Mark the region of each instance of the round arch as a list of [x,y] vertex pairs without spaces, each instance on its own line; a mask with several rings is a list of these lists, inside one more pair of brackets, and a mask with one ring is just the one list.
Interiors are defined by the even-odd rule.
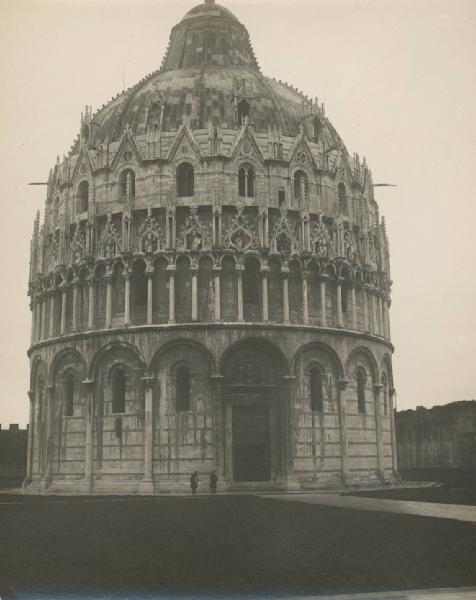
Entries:
[[293,357],[291,363],[292,373],[297,374],[297,365],[304,354],[308,351],[314,349],[321,351],[329,356],[336,369],[338,377],[344,378],[345,373],[342,362],[337,352],[330,346],[321,342],[310,342],[298,348]]
[[379,369],[378,364],[373,354],[367,347],[363,346],[359,346],[351,351],[346,361],[346,366],[345,370],[348,377],[350,380],[350,368],[351,364],[354,359],[358,358],[359,354],[364,356],[368,365],[370,369],[370,375],[374,384],[379,381]]
[[147,366],[149,370],[154,370],[160,361],[161,357],[169,351],[182,347],[188,347],[199,352],[204,356],[209,367],[210,375],[214,374],[216,365],[215,363],[215,359],[211,351],[198,341],[185,338],[181,338],[166,342],[153,353]]
[[54,357],[49,370],[49,385],[53,385],[56,377],[56,373],[59,366],[68,356],[72,356],[77,361],[81,364],[83,372],[86,376],[87,371],[87,367],[86,362],[84,358],[80,352],[74,348],[70,347],[63,349]]
[[290,374],[289,361],[279,346],[272,342],[264,338],[254,337],[249,337],[240,340],[232,344],[223,352],[218,361],[218,373],[224,376],[227,363],[239,350],[258,350],[269,356],[273,360],[276,367],[280,369],[283,376],[287,376]]
[[48,381],[48,371],[46,363],[41,356],[35,356],[32,361],[31,365],[30,376],[30,390],[34,390],[35,384],[41,374],[44,378],[45,382]]
[[93,380],[95,375],[96,374],[101,363],[107,355],[115,350],[123,350],[132,352],[132,353],[145,370],[146,365],[146,361],[139,349],[135,346],[126,342],[117,341],[107,344],[100,348],[92,358],[88,371],[88,377]]

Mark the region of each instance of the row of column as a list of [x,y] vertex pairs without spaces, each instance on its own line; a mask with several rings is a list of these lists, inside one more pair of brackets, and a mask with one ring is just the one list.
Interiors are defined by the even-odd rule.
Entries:
[[[364,283],[360,289],[362,293],[363,331],[390,339],[389,301],[386,295]],[[32,302],[32,343],[54,337],[55,307],[58,295],[54,292],[49,292]],[[351,329],[357,330],[357,314],[356,287],[347,285],[340,277],[336,284],[337,327],[344,328],[344,314],[342,302],[342,285],[346,285],[350,298],[350,313]],[[268,293],[269,267],[265,267],[260,270],[262,291],[261,314],[262,322],[269,322],[269,308]],[[216,266],[213,270],[214,292],[214,320],[218,323],[221,319],[221,268]],[[320,309],[320,326],[329,327],[326,303],[328,276],[323,274],[319,279]],[[193,323],[198,320],[198,266],[191,269],[191,319]],[[283,323],[290,323],[289,270],[282,269]],[[237,322],[244,322],[243,283],[244,267],[236,266],[237,288]],[[168,323],[175,324],[175,266],[168,266],[169,288],[169,308]],[[112,328],[112,275],[105,275],[106,287],[105,328]],[[147,281],[147,301],[146,324],[153,325],[153,272],[146,271]],[[88,283],[88,329],[94,329],[95,294],[94,279],[89,278]],[[122,275],[125,279],[124,316],[123,326],[131,325],[130,296],[130,272]],[[309,324],[308,285],[309,274],[304,271],[302,278],[303,324]],[[72,284],[73,295],[72,304],[72,332],[78,331],[78,295],[80,282],[75,280]],[[61,306],[60,335],[66,334],[67,308],[67,287],[64,283],[60,288],[61,292]],[[47,301],[50,297],[49,315],[47,313]]]
[[[296,392],[296,376],[284,376],[282,386],[285,409],[283,416],[285,420],[283,452],[283,475],[289,484],[295,480],[294,467],[294,459],[297,455],[295,433],[296,429],[294,421],[296,417],[294,409]],[[147,373],[143,378],[145,393],[144,458],[144,471],[141,489],[145,492],[153,492],[153,442],[154,438],[153,389],[155,378]],[[83,381],[87,391],[86,411],[85,468],[84,475],[87,491],[91,492],[93,488],[94,472],[94,423],[95,405],[94,382],[91,378]],[[341,473],[344,482],[349,481],[351,477],[349,466],[349,456],[344,392],[349,382],[341,378],[338,382],[338,402],[340,433]],[[380,479],[385,479],[385,465],[380,394],[383,386],[377,383],[374,388],[377,464],[377,472]],[[46,399],[46,450],[44,476],[45,484],[49,485],[51,480],[52,444],[52,405],[54,388],[50,385]],[[27,481],[32,481],[34,434],[38,431],[39,403],[34,403],[34,393],[29,391],[30,401],[30,423],[28,439],[27,470]],[[390,389],[389,399],[392,457],[392,471],[396,477],[398,472],[394,414],[394,399],[395,389]],[[223,379],[220,375],[212,377],[215,400],[215,406],[223,405]],[[216,456],[217,465],[220,473],[225,476],[223,440],[215,438]],[[217,412],[214,417],[214,434],[216,434],[216,422]]]

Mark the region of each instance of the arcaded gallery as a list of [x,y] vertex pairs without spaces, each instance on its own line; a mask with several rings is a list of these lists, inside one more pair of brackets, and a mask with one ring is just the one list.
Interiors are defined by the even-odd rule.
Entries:
[[174,28],[160,68],[95,111],[89,105],[78,119],[79,133],[68,153],[50,171],[43,219],[34,220],[29,285],[32,320],[28,464],[24,490],[30,493],[158,494],[187,492],[191,473],[197,470],[202,482],[216,469],[220,491],[264,489],[299,490],[393,480],[397,477],[389,310],[391,284],[388,242],[384,219],[380,217],[369,167],[346,147],[325,114],[325,107],[288,84],[263,76],[246,29],[229,10],[209,0],[190,10]]

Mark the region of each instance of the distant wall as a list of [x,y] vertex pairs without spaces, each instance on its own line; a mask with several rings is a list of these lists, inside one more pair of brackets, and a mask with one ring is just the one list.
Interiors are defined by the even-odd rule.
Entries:
[[399,469],[430,468],[476,468],[476,400],[451,403],[443,406],[436,406],[430,409],[419,407],[415,410],[408,410],[397,413],[396,424],[397,449]]
[[10,424],[7,430],[0,425],[0,486],[4,485],[9,482],[20,483],[26,474],[28,429],[21,429],[15,424]]

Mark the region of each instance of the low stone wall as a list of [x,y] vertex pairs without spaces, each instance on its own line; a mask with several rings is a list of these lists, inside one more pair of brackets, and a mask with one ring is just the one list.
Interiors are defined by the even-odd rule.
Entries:
[[21,485],[26,475],[27,451],[28,429],[21,429],[15,424],[11,424],[8,429],[3,429],[0,424],[0,488],[13,487]]

